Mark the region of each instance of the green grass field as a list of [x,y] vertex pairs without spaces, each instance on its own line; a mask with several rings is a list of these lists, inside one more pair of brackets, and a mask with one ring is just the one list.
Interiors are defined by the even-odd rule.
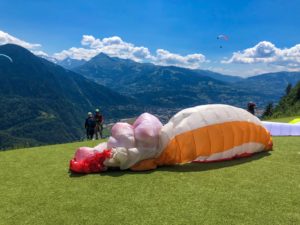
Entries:
[[0,225],[39,224],[68,224],[72,225],[79,224],[180,224],[188,225],[193,224],[215,225],[220,224],[250,224],[273,225],[278,224],[287,225],[291,224],[300,225],[300,137],[276,137],[274,141],[274,152],[257,154],[252,157],[224,162],[204,164],[196,163],[182,166],[162,167],[156,170],[147,172],[113,171],[100,174],[81,175],[71,175],[68,171],[68,162],[73,156],[76,148],[83,145],[92,146],[96,145],[96,141],[56,145],[0,152]]

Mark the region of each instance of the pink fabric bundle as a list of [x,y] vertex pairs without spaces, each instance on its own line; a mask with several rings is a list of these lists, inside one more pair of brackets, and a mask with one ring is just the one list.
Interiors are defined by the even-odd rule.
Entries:
[[[143,151],[147,154],[152,151],[156,151],[158,147],[159,138],[159,134],[162,127],[162,123],[154,116],[148,113],[144,113],[136,119],[133,125],[126,123],[121,122],[117,123],[112,127],[111,134],[112,134],[107,143],[101,143],[93,148],[86,147],[82,147],[77,150],[74,158],[70,162],[70,168],[73,172],[84,173],[95,172],[99,172],[105,170],[105,166],[103,165],[103,161],[110,157],[111,151],[112,148],[123,147],[127,149],[136,148],[143,153]],[[102,161],[100,164],[94,163],[98,160]]]
[[116,123],[113,127],[111,131],[112,135],[109,139],[107,145],[108,148],[120,147],[131,148],[156,148],[158,144],[158,138],[160,130],[162,126],[161,122],[154,116],[148,113],[144,113],[139,116],[136,120],[133,125],[126,123]]

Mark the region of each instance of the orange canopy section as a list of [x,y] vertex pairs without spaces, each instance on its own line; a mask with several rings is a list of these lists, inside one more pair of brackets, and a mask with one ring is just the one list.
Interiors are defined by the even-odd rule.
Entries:
[[143,161],[133,167],[134,170],[141,170],[152,169],[158,165],[170,165],[190,162],[193,161],[205,162],[226,160],[241,156],[248,155],[258,152],[272,149],[272,141],[269,133],[264,127],[259,119],[243,109],[227,105],[217,105],[208,105],[195,107],[183,110],[176,114],[162,129],[160,135],[160,144],[161,152],[157,158]]

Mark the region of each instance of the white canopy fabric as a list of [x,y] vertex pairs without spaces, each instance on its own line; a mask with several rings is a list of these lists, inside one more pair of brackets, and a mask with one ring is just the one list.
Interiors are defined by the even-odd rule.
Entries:
[[273,122],[263,121],[263,126],[270,132],[272,136],[300,136],[300,124],[291,124],[287,123]]

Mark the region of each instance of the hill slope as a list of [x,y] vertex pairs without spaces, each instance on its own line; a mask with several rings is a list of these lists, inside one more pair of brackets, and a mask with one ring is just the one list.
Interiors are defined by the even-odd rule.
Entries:
[[272,110],[272,114],[270,118],[276,118],[280,117],[297,115],[300,116],[300,82],[299,82],[290,90],[291,91],[284,96],[283,96],[276,107]]
[[25,145],[30,145],[48,143],[56,143],[77,140],[82,137],[83,133],[82,126],[87,111],[93,110],[99,106],[107,119],[126,117],[139,112],[132,99],[123,96],[80,75],[65,69],[44,59],[37,57],[27,50],[17,45],[7,44],[0,47],[0,52],[10,56],[13,60],[13,64],[3,57],[0,58],[0,112],[1,116],[0,121],[0,132],[1,148],[20,144]]

